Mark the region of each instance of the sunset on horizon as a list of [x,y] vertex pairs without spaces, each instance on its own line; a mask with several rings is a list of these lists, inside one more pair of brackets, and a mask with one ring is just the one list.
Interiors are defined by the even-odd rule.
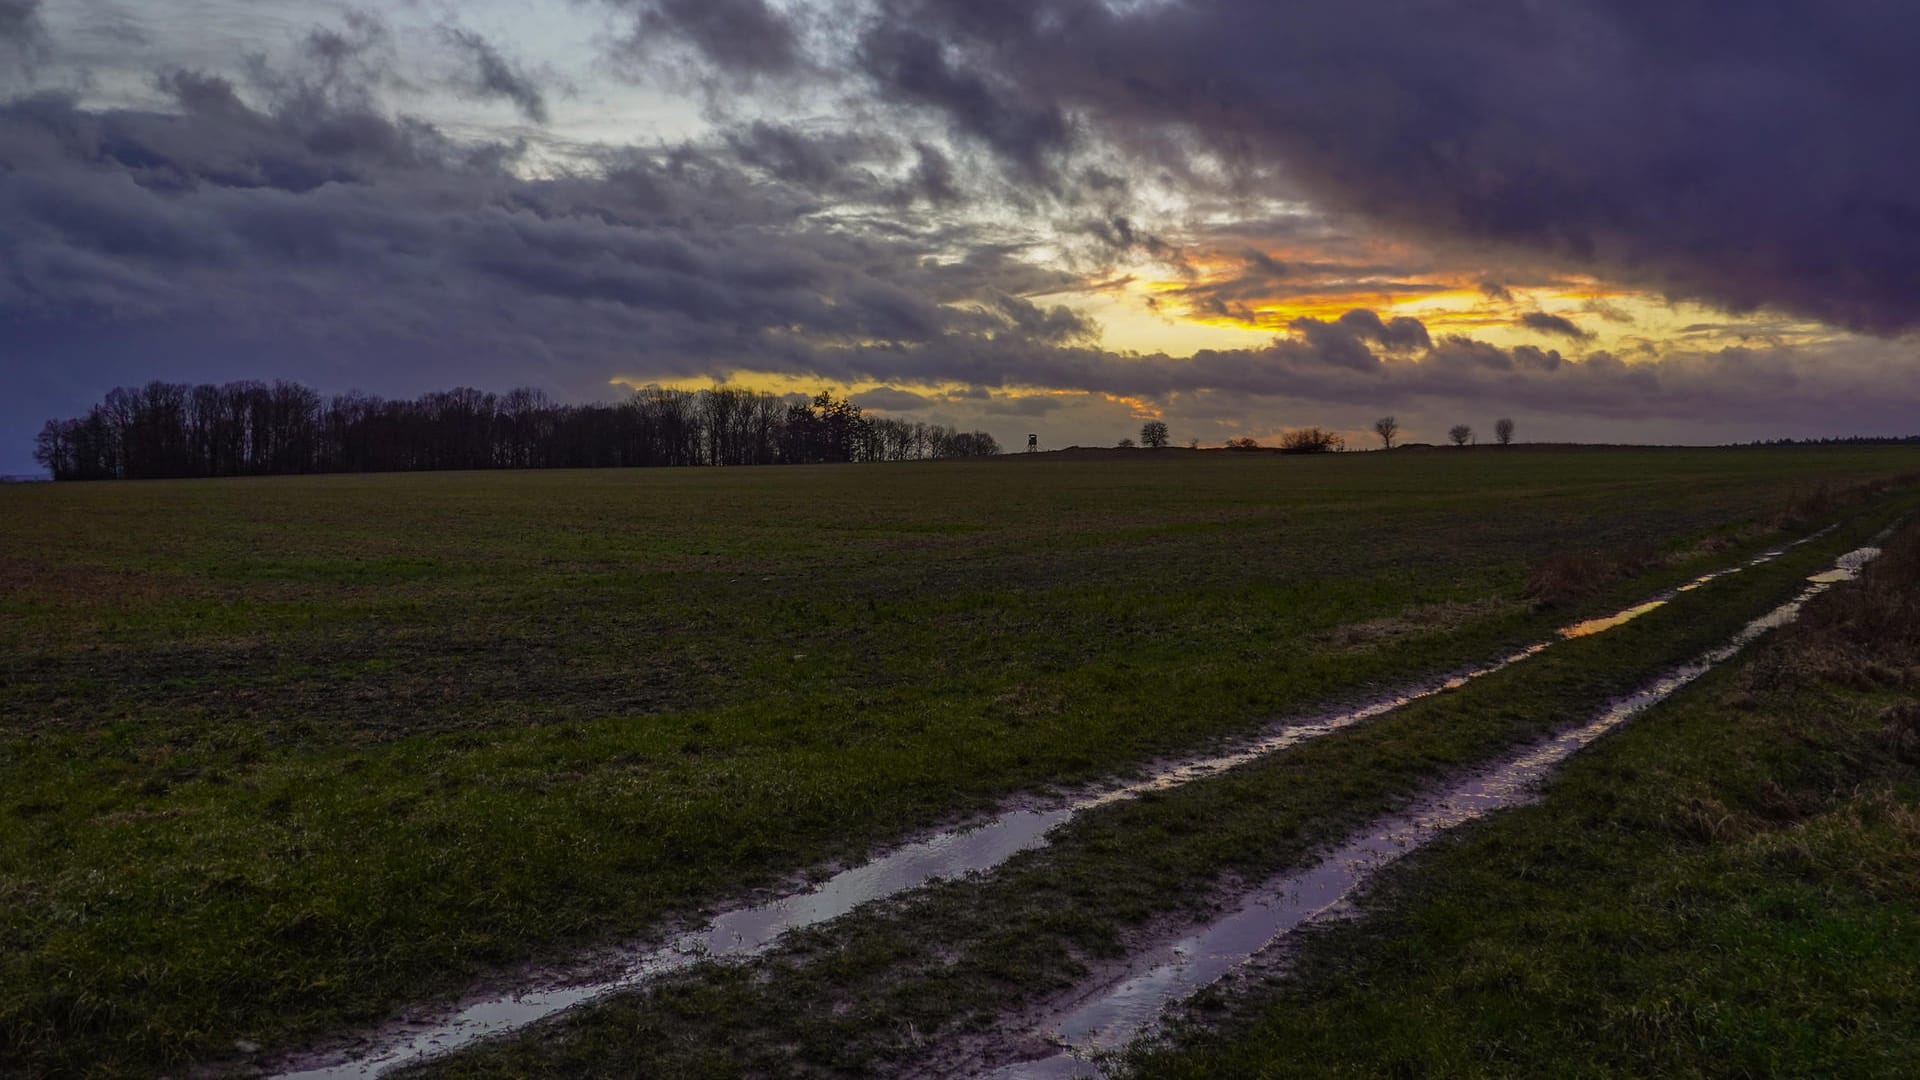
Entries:
[[77,415],[113,385],[289,378],[328,394],[536,388],[563,401],[613,400],[629,387],[734,385],[789,394],[834,389],[879,414],[988,430],[1009,444],[1038,429],[1047,446],[1104,445],[1150,416],[1205,446],[1314,424],[1359,436],[1379,412],[1398,414],[1411,439],[1439,442],[1450,424],[1515,413],[1538,440],[1691,444],[1913,433],[1920,397],[1914,352],[1917,206],[1908,147],[1911,19],[1886,7],[1200,3],[1094,0],[995,5],[914,0],[526,0],[388,5],[10,0],[0,11],[0,300],[11,389],[0,412],[0,472],[29,473],[32,436],[48,417]]

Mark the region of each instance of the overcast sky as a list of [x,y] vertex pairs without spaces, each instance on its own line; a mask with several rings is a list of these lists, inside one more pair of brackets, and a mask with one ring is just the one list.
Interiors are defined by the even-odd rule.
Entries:
[[885,414],[987,428],[1006,444],[1109,445],[1153,416],[1204,444],[1313,424],[1358,433],[1389,412],[1415,441],[1511,415],[1522,439],[1711,442],[1781,436],[1920,433],[1920,148],[1920,10],[1905,4],[1539,0],[404,0],[375,5],[249,0],[0,0],[0,472],[29,472],[32,434],[124,382],[292,378],[329,392],[538,386],[566,400],[611,399],[633,386],[738,383],[782,391],[834,387]]

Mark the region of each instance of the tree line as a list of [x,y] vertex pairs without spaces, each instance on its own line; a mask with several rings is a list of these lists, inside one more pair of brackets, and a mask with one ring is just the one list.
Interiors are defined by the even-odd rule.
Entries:
[[[1372,430],[1382,439],[1383,449],[1391,450],[1400,432],[1399,424],[1394,416],[1388,415],[1376,420]],[[1494,431],[1496,442],[1503,447],[1509,446],[1513,443],[1516,431],[1515,422],[1508,417],[1496,420]],[[1457,447],[1464,447],[1476,441],[1474,429],[1468,424],[1456,424],[1448,430],[1448,438]]]
[[462,388],[405,399],[387,399],[355,392],[327,397],[304,385],[282,381],[191,385],[155,381],[143,387],[116,387],[82,417],[48,421],[36,440],[35,459],[57,480],[176,478],[321,473],[475,469],[800,464],[978,457],[1001,452],[990,433],[864,415],[859,406],[826,392],[804,400],[722,385],[699,392],[647,387],[616,403],[560,405],[539,389],[520,388],[503,395]]
[[1768,440],[1755,440],[1746,445],[1757,447],[1888,445],[1905,445],[1920,444],[1920,435],[1903,436],[1851,436],[1795,439],[1790,437]]

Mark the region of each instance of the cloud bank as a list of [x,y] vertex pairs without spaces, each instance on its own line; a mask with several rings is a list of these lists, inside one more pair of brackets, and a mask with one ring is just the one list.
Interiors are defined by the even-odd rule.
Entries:
[[[976,0],[885,0],[858,6],[863,56],[874,42],[917,42],[886,51],[897,62],[863,68],[882,87],[941,110],[1021,167],[1073,149],[1076,123],[983,123],[978,117],[1075,116],[1148,154],[1162,128],[1196,140],[1256,180],[1281,179],[1322,202],[1447,241],[1508,247],[1554,257],[1739,310],[1771,305],[1851,328],[1890,333],[1920,321],[1920,148],[1894,136],[1920,122],[1920,72],[1907,59],[1920,36],[1920,11],[1896,4],[1836,5],[1800,0],[1700,5],[1622,4],[1597,0],[1440,0],[1412,5],[1381,0],[1224,0],[1116,5],[1100,0],[981,3]],[[965,84],[944,77],[964,61]]]
[[[1908,330],[1920,316],[1920,190],[1908,130],[1920,109],[1920,76],[1906,59],[1920,20],[1899,7],[1777,3],[1685,8],[1589,3],[1178,2],[882,0],[809,4],[604,0],[607,31],[576,73],[517,55],[513,36],[448,24],[401,27],[358,13],[259,46],[226,70],[139,56],[137,93],[102,95],[103,77],[62,62],[61,29],[34,0],[0,0],[0,53],[32,58],[30,85],[0,87],[0,360],[10,391],[0,409],[0,471],[17,471],[33,429],[119,382],[264,376],[401,394],[456,384],[536,385],[570,398],[607,396],[610,382],[769,376],[861,387],[861,402],[881,410],[1103,427],[1158,411],[1212,435],[1363,412],[1494,408],[1685,439],[1704,433],[1902,431],[1920,411]],[[1712,305],[1753,330],[1745,346],[1704,345],[1689,331],[1612,346],[1637,318],[1600,295],[1565,311],[1530,308],[1519,292],[1577,273]],[[583,107],[625,85],[699,104],[697,135],[584,141],[558,132],[571,78],[618,78],[582,88]],[[1135,348],[1096,316],[1098,298],[1137,288],[1141,265],[1160,268],[1142,318],[1267,332],[1243,347]],[[1488,307],[1500,342],[1387,305],[1458,293]],[[423,79],[502,117],[491,126],[429,106]],[[1295,315],[1275,295],[1321,306]]]

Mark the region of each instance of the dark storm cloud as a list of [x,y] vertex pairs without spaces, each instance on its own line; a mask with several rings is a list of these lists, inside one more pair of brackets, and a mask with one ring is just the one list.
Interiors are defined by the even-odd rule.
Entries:
[[[160,78],[157,85],[176,100],[180,113],[86,110],[63,94],[43,94],[0,103],[0,154],[18,173],[0,180],[8,185],[130,184],[155,201],[170,191],[188,197],[204,185],[220,188],[269,188],[303,192],[331,182],[371,183],[382,177],[456,170],[483,148],[451,142],[428,124],[385,116],[354,103],[330,100],[307,83],[292,87],[269,113],[247,108],[227,79],[176,71]],[[165,214],[163,203],[154,201],[127,212]]]
[[915,141],[914,148],[917,160],[908,182],[901,190],[905,201],[923,200],[937,206],[950,205],[959,202],[962,196],[951,160],[941,149],[923,141]]
[[1391,352],[1401,352],[1428,347],[1431,343],[1427,328],[1417,319],[1399,316],[1385,321],[1374,311],[1367,309],[1357,309],[1341,315],[1338,324],[1359,339],[1374,343]]
[[978,140],[1012,164],[1029,180],[1048,186],[1056,183],[1054,154],[1069,146],[1073,130],[1063,110],[1051,101],[1026,99],[1013,86],[997,84],[952,54],[947,44],[906,24],[885,24],[863,35],[855,58],[889,100],[902,100],[937,110],[949,118],[958,134]]
[[287,68],[273,64],[262,54],[251,57],[252,78],[282,94],[303,93],[337,101],[351,98],[362,108],[372,108],[375,92],[383,86],[408,86],[410,81],[400,72],[393,51],[390,30],[378,14],[350,8],[342,14],[340,26],[318,26],[309,31],[299,46],[299,62]]
[[456,27],[447,27],[442,30],[448,42],[472,68],[465,82],[471,91],[481,97],[501,99],[512,103],[525,118],[536,123],[546,123],[549,117],[545,94],[535,78],[508,60],[492,43],[477,33]]
[[1372,367],[1377,361],[1367,343],[1377,344],[1387,351],[1399,352],[1429,346],[1430,340],[1425,326],[1417,320],[1403,317],[1384,322],[1376,312],[1365,309],[1355,309],[1330,322],[1303,316],[1288,324],[1324,362],[1351,367]]
[[1738,310],[1771,304],[1845,326],[1885,333],[1920,321],[1920,145],[1894,134],[1920,129],[1920,10],[1905,4],[1832,4],[1801,0],[1732,4],[1623,4],[1593,0],[1441,0],[1415,5],[1383,0],[1212,0],[1113,7],[1101,0],[1059,0],[983,5],[974,0],[883,0],[872,7],[861,53],[873,78],[888,91],[918,86],[918,95],[1023,164],[1067,149],[1070,125],[1017,120],[1074,113],[1123,143],[1161,126],[1188,132],[1225,160],[1278,168],[1325,204],[1436,237],[1539,253]]
[[1108,213],[1103,216],[1079,223],[1076,231],[1092,239],[1103,254],[1112,257],[1123,257],[1136,254],[1142,254],[1178,265],[1184,260],[1184,255],[1171,244],[1159,236],[1141,230],[1129,216],[1119,213]]
[[762,170],[775,179],[819,195],[855,200],[871,200],[897,196],[897,188],[882,176],[907,158],[907,148],[897,139],[882,133],[839,130],[804,131],[792,126],[756,120],[723,133],[723,140],[743,164]]
[[0,48],[10,48],[23,51],[36,48],[43,43],[45,30],[40,17],[40,0],[0,0]]
[[1567,337],[1576,340],[1589,340],[1595,335],[1585,330],[1570,319],[1545,312],[1535,311],[1522,314],[1515,324],[1538,333]]
[[1005,330],[1015,336],[1049,344],[1087,343],[1099,339],[1099,327],[1091,320],[1062,305],[1044,308],[1024,298],[1004,293],[996,293],[986,298],[986,304],[1004,323]]
[[641,57],[649,55],[662,41],[684,41],[715,67],[732,76],[790,75],[802,66],[800,32],[790,17],[762,0],[608,0],[615,7],[632,13],[633,33],[622,44],[623,51]]

